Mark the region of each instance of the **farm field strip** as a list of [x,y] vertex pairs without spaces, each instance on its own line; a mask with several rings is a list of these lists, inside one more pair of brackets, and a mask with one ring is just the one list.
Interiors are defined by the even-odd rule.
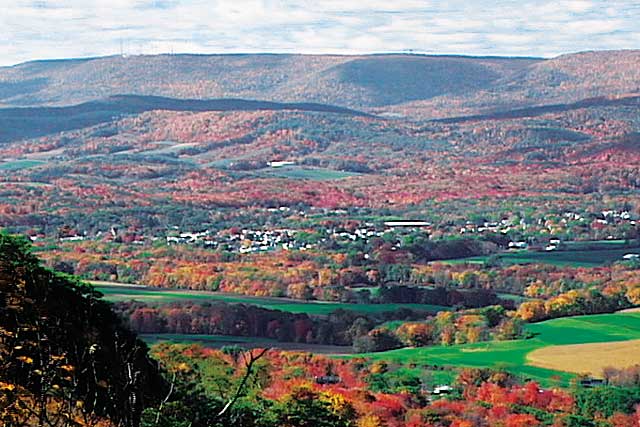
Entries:
[[264,308],[285,311],[295,313],[306,313],[310,315],[327,315],[338,309],[350,310],[362,313],[378,313],[397,310],[403,308],[433,312],[450,310],[450,307],[421,304],[362,304],[316,301],[300,301],[284,298],[247,296],[212,292],[179,290],[156,289],[147,287],[97,284],[95,288],[105,295],[105,299],[112,302],[136,300],[146,302],[160,302],[167,303],[177,301],[215,301],[256,305]]
[[[640,252],[640,247],[628,247],[620,248],[614,243],[610,243],[611,248],[590,250],[563,250],[544,252],[525,251],[506,252],[497,254],[498,259],[506,264],[520,264],[543,263],[560,266],[585,267],[591,267],[598,266],[617,261],[622,261],[625,254]],[[452,264],[468,263],[475,264],[483,264],[489,259],[489,255],[441,261],[437,261]]]
[[312,167],[286,166],[285,167],[264,169],[253,172],[255,175],[263,177],[273,177],[293,179],[305,179],[314,181],[335,180],[361,175],[362,174],[352,172],[340,171],[331,169]]

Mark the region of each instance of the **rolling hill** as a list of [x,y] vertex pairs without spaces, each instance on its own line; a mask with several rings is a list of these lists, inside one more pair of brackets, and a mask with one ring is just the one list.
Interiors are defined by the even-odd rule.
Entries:
[[[93,211],[134,206],[162,213],[169,204],[201,209],[308,205],[324,209],[415,209],[426,213],[434,203],[496,203],[506,199],[566,205],[602,194],[624,197],[640,189],[640,120],[637,88],[640,72],[637,68],[640,50],[566,55],[552,60],[406,55],[334,56],[281,55],[178,55],[121,57],[31,62],[0,70],[0,164],[2,221],[11,226],[50,224],[54,215],[58,224]],[[271,168],[272,161],[286,161],[285,168]],[[388,117],[391,112],[411,117]]]
[[484,113],[551,104],[571,103],[595,97],[637,93],[640,86],[640,72],[637,67],[640,51],[608,51],[564,55],[553,59],[441,56],[395,54],[359,56],[253,54],[239,55],[168,55],[96,58],[30,62],[0,69],[0,106],[65,106],[98,100],[121,94],[129,94],[189,99],[233,98],[255,99],[279,102],[311,102],[421,117],[443,117]]
[[6,106],[67,105],[91,101],[119,94],[129,94],[201,99],[216,98],[243,98],[290,102],[315,102],[359,108],[394,104],[489,87],[491,83],[522,71],[527,65],[537,62],[531,59],[489,58],[401,55],[350,56],[262,55],[172,55],[94,58],[77,60],[37,61],[0,69],[0,102]]
[[184,99],[175,99],[153,96],[127,95],[116,95],[103,100],[89,102],[73,106],[59,107],[5,108],[0,110],[0,143],[10,141],[38,137],[60,132],[89,127],[115,120],[123,116],[143,113],[156,110],[194,112],[215,111],[301,111],[330,113],[354,116],[368,116],[368,114],[345,108],[314,103],[281,103],[235,99],[192,100]]

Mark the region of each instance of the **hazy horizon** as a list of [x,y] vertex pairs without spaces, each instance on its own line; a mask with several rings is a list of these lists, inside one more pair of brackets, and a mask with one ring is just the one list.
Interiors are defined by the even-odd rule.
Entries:
[[250,54],[257,53],[354,55],[392,53],[480,56],[530,57],[548,58],[581,51],[633,49],[640,48],[640,6],[631,1],[574,0],[525,2],[502,0],[482,3],[461,1],[441,2],[418,0],[400,0],[392,4],[379,0],[363,2],[328,0],[298,2],[266,0],[218,1],[190,0],[126,0],[82,2],[78,0],[19,0],[3,7],[0,22],[5,31],[0,37],[4,50],[0,66],[8,66],[35,60],[96,57],[119,55],[147,55],[172,53],[197,54]]
[[490,55],[492,54],[479,55],[459,53],[446,53],[407,51],[354,52],[352,53],[325,53],[303,52],[275,52],[265,51],[245,52],[241,51],[235,52],[209,52],[205,53],[189,52],[164,52],[154,53],[124,54],[118,53],[93,56],[65,57],[39,58],[31,59],[13,64],[4,65],[0,65],[1,68],[8,68],[24,64],[42,62],[75,61],[86,61],[107,58],[115,58],[120,57],[125,58],[163,56],[237,56],[249,55],[280,56],[290,56],[294,55],[303,56],[377,56],[396,55],[438,57],[492,58],[517,59],[553,59],[560,56],[593,52],[635,51],[639,49],[611,49],[578,51],[562,53],[558,55],[546,57],[540,56],[514,55]]

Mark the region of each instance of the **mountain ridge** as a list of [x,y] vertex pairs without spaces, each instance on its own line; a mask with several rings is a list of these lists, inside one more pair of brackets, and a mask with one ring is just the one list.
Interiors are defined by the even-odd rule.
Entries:
[[172,111],[195,112],[220,111],[300,111],[339,114],[358,117],[374,117],[369,114],[347,108],[315,103],[281,103],[255,100],[235,99],[210,99],[204,100],[178,99],[154,96],[128,95],[114,95],[107,98],[69,106],[57,107],[20,107],[0,109],[0,143],[43,136],[53,133],[78,129],[112,121],[117,117],[151,111]]
[[[397,54],[344,56],[328,55],[291,55],[248,54],[244,55],[167,55],[95,58],[29,62],[10,67],[0,68],[0,105],[5,107],[26,106],[59,106],[70,105],[107,97],[116,94],[133,94],[195,99],[216,98],[238,98],[261,99],[282,102],[316,102],[360,109],[393,104],[484,87],[492,81],[511,74],[522,66],[538,60],[527,59],[451,56],[432,56]],[[458,70],[452,79],[449,69]],[[425,75],[429,80],[429,85],[424,84]]]
[[199,54],[122,56],[34,61],[0,68],[0,107],[68,106],[124,94],[185,99],[215,99],[226,98],[257,99],[275,102],[305,102],[327,104],[379,114],[388,113],[423,119],[435,119],[491,113],[497,111],[551,104],[573,103],[583,99],[632,93],[640,89],[640,50],[594,51],[567,54],[549,59],[543,58],[386,53],[367,55],[231,54],[207,55]]

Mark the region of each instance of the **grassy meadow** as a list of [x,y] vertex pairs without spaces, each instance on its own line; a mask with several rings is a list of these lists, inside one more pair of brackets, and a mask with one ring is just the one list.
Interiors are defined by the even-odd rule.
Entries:
[[38,166],[47,162],[36,160],[24,160],[17,160],[2,162],[0,162],[0,170],[10,171],[15,170],[19,170]]
[[270,168],[257,171],[256,174],[263,177],[272,177],[285,178],[299,180],[305,180],[320,181],[341,179],[361,175],[357,173],[321,168],[293,166],[284,166],[277,168]]
[[[390,351],[349,356],[340,351],[341,357],[366,357],[371,359],[396,363],[418,369],[422,366],[483,367],[503,368],[525,379],[535,380],[546,386],[565,385],[578,373],[588,373],[598,376],[604,366],[624,367],[640,361],[637,357],[640,347],[640,312],[619,313],[570,317],[529,324],[525,327],[533,338],[510,341],[495,341],[449,346],[437,346],[417,348],[406,348]],[[314,301],[306,302],[275,298],[234,295],[220,293],[177,290],[161,290],[144,287],[99,284],[95,287],[110,301],[127,301],[132,300],[167,303],[177,301],[218,301],[251,304],[270,309],[314,315],[326,315],[337,309],[352,310],[363,313],[382,312],[406,307],[428,311],[446,310],[446,307],[416,304],[348,304]],[[161,341],[198,342],[204,345],[219,346],[233,344],[252,346],[268,344],[246,337],[229,337],[165,334],[144,337],[150,343]],[[322,351],[330,354],[333,349],[327,348]],[[307,351],[315,351],[312,345]],[[277,347],[281,347],[279,343],[273,343]]]

